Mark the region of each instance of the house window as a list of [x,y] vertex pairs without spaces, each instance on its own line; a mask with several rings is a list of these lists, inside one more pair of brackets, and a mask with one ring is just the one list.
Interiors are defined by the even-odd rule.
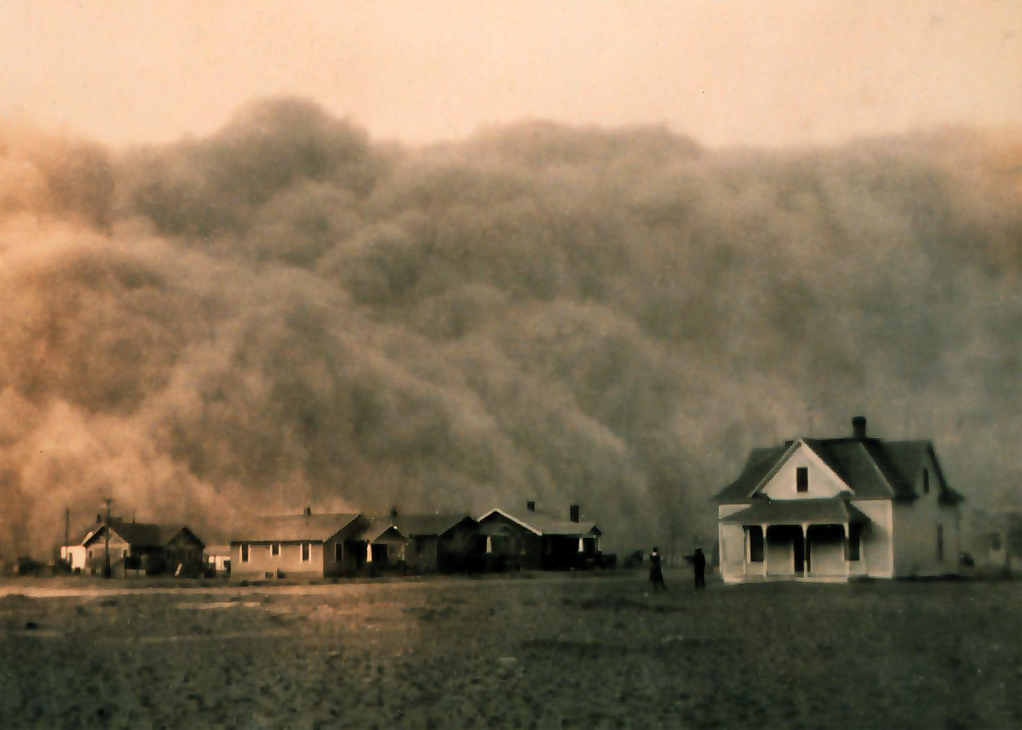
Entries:
[[242,543],[241,548],[241,562],[245,563],[249,562],[249,543]]
[[88,553],[88,557],[90,560],[93,559],[93,550],[89,550]]
[[848,547],[848,560],[852,562],[861,560],[861,525],[857,524],[849,524]]
[[808,467],[798,467],[796,471],[797,493],[807,493],[809,490],[809,480]]
[[930,487],[929,484],[929,472],[927,468],[922,469],[922,486],[924,494],[929,494]]
[[757,563],[762,563],[764,560],[764,546],[763,531],[761,527],[751,527],[747,529],[750,547],[750,562]]
[[304,542],[301,544],[302,556],[302,561],[307,562],[311,560],[311,555],[310,557],[311,550],[311,546],[309,542]]
[[943,526],[938,524],[937,529],[937,561],[944,561],[944,541]]
[[272,543],[271,546],[271,556],[280,556],[280,543]]

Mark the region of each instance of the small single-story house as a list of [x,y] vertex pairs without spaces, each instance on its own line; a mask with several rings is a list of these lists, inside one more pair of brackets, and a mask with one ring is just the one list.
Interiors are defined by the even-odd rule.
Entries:
[[75,572],[81,572],[86,570],[86,563],[87,549],[80,544],[65,544],[60,547],[60,560],[68,570]]
[[223,545],[207,546],[203,552],[205,565],[207,574],[212,574],[218,576],[229,576],[231,572],[231,545]]
[[[82,545],[86,550],[86,568],[93,573],[102,572],[105,567],[109,549],[109,562],[113,572],[127,575],[140,573],[151,574],[170,573],[183,576],[194,576],[202,573],[204,543],[187,526],[147,523],[127,522],[119,518],[111,518],[109,526],[102,524],[83,541]],[[109,545],[106,537],[109,528]]]
[[474,557],[484,552],[476,520],[466,513],[452,514],[395,515],[396,524],[400,531],[409,540],[404,557],[409,570],[420,573],[452,573],[472,570],[475,565]]
[[96,523],[80,530],[77,534],[77,538],[71,538],[71,540],[60,547],[60,560],[67,569],[73,572],[86,572],[88,551],[84,544],[102,524],[102,517],[98,516]]
[[888,442],[867,436],[866,418],[857,417],[852,420],[853,436],[844,438],[793,440],[781,446],[753,449],[739,477],[717,494],[720,568],[725,583],[777,580],[845,581],[856,576],[881,578],[936,575],[957,572],[961,549],[959,504],[965,499],[948,485],[931,441]]
[[517,568],[553,570],[583,567],[587,557],[594,558],[600,555],[601,532],[593,521],[581,521],[581,508],[577,505],[570,506],[566,520],[537,510],[535,502],[529,501],[523,514],[515,515],[496,507],[478,518],[477,532],[483,539],[482,548],[487,561],[493,569]]
[[231,575],[235,578],[269,578],[290,576],[327,577],[354,573],[367,561],[366,545],[359,539],[370,522],[360,514],[313,514],[307,507],[304,514],[258,517],[234,529],[230,542]]
[[995,512],[977,508],[967,511],[963,518],[963,557],[967,560],[970,567],[981,573],[1018,572],[1022,566],[1022,513],[1015,511]]
[[301,515],[272,516],[257,518],[235,530],[231,540],[231,573],[233,577],[266,578],[293,576],[314,577],[334,577],[357,574],[367,569],[374,572],[401,568],[407,541],[394,524],[392,517],[370,517],[360,514],[313,514],[310,507]]

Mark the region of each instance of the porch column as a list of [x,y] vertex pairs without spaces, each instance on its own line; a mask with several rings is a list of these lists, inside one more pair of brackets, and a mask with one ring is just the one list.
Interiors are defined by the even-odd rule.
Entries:
[[372,546],[371,542],[367,541],[367,555],[366,562],[370,564],[373,560],[372,555]]
[[584,545],[583,538],[579,538],[578,543],[578,552],[583,554],[584,550]]
[[808,568],[809,558],[807,534],[808,523],[801,523],[803,546],[803,566],[802,577],[805,578],[808,576]]
[[486,554],[492,554],[492,536],[486,536],[486,543],[485,550]]
[[845,550],[844,557],[845,555],[845,574],[846,580],[850,572],[850,528],[847,522],[842,525],[844,533],[845,542],[844,546]]
[[764,580],[768,575],[768,554],[769,554],[767,537],[769,525],[769,523],[765,523],[761,525],[763,538],[763,570]]
[[745,543],[744,545],[745,551],[744,550],[745,558],[743,568],[743,573],[748,576],[749,569],[751,562],[751,532],[752,526],[745,526],[743,530]]

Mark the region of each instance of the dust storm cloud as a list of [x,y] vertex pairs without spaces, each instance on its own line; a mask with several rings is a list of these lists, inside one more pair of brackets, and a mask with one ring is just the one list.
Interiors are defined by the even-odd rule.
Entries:
[[458,143],[415,149],[373,142],[368,132],[297,98],[252,102],[212,137],[119,152],[14,126],[0,127],[0,496],[4,514],[0,553],[46,552],[63,533],[63,508],[91,515],[104,495],[140,520],[182,518],[202,529],[224,530],[245,513],[300,509],[482,509],[532,500],[558,510],[580,502],[617,546],[703,532],[713,523],[708,496],[737,473],[749,447],[803,435],[843,435],[850,416],[863,412],[877,436],[934,439],[950,479],[976,503],[1004,506],[1019,484],[1022,191],[1022,135],[953,129],[781,152],[709,148],[660,128],[579,129],[538,122],[483,130]]

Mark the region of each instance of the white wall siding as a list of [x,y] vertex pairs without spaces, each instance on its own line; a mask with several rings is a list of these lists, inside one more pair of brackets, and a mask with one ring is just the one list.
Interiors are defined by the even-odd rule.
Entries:
[[739,525],[727,525],[719,521],[749,505],[718,505],[718,528],[720,564],[720,569],[722,577],[725,582],[736,582],[745,579],[745,538],[743,528]]
[[275,575],[279,569],[286,575],[294,575],[322,577],[324,573],[323,544],[312,542],[309,546],[309,561],[302,560],[302,545],[297,542],[280,543],[279,555],[273,555],[271,544],[261,543],[249,543],[249,561],[243,562],[241,558],[241,543],[232,543],[231,548],[232,576],[263,578],[268,573]]
[[892,501],[888,500],[864,500],[853,502],[854,506],[864,513],[872,522],[862,533],[860,547],[860,560],[850,562],[850,574],[878,578],[889,578],[894,576],[893,554],[894,536]]
[[[929,493],[924,492],[924,478],[922,470],[911,476],[911,483],[918,497],[914,500],[896,503],[894,509],[894,532],[896,553],[895,574],[900,577],[945,575],[957,572],[960,547],[958,508],[941,506],[939,502],[940,490],[937,478],[937,469],[931,458],[927,458],[925,465],[929,476]],[[938,528],[942,528],[943,556],[938,551]]]
[[826,530],[815,529],[810,526],[808,539],[810,550],[810,576],[838,576],[842,577],[846,575],[845,542],[843,530],[830,528]]

